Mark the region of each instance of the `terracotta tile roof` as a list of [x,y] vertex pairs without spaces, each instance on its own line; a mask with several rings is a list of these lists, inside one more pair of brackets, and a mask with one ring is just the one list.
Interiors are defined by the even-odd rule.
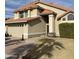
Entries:
[[72,11],[74,11],[69,8],[64,7],[53,3],[49,3],[39,2],[32,2],[28,4],[24,6],[23,6],[20,8],[14,11],[15,12],[26,10],[39,7],[37,4],[37,3],[41,3],[49,6],[63,10],[67,12]]
[[39,6],[34,3],[36,2],[32,2],[28,4],[21,7],[14,11],[15,12],[26,10],[34,8],[37,8]]
[[15,23],[19,23],[26,22],[30,22],[30,21],[39,19],[41,17],[31,17],[29,18],[24,18],[14,19],[12,18],[5,21],[6,24]]
[[72,9],[68,8],[65,7],[54,3],[46,3],[42,2],[38,2],[35,4],[40,3],[53,7],[56,8],[69,12],[70,11],[74,11]]
[[40,15],[42,15],[54,13],[54,12],[50,10],[44,9],[41,13],[40,11]]
[[75,13],[71,11],[68,12],[65,12],[65,13],[58,16],[57,20],[59,20],[64,16],[69,13]]

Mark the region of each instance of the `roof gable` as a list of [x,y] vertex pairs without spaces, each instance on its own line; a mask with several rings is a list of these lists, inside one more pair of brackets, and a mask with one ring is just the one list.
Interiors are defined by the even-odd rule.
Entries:
[[40,3],[48,6],[56,8],[67,12],[72,11],[74,11],[72,9],[59,5],[54,3],[50,3],[40,2],[36,2],[36,4]]
[[58,16],[57,20],[59,20],[66,15],[70,13],[74,13],[70,11],[71,12],[67,12]]
[[32,2],[26,5],[21,7],[14,11],[15,12],[26,10],[36,8],[40,7],[37,5],[39,3],[49,6],[62,10],[68,12],[73,10],[70,9],[65,7],[52,3],[38,2],[40,1],[36,2],[37,1],[33,2]]

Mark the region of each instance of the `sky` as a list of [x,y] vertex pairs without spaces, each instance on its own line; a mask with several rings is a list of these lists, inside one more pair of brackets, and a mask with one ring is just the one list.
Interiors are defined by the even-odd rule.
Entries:
[[[11,18],[13,15],[13,11],[24,5],[26,5],[26,4],[34,1],[36,0],[5,0],[5,17],[7,18]],[[74,0],[42,0],[43,2],[47,2],[51,3],[49,2],[55,3],[61,5],[62,5],[69,8],[74,9]]]

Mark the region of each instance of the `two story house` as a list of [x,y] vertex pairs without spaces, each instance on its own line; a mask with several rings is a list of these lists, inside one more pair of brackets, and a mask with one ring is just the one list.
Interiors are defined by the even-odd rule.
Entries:
[[32,2],[15,10],[14,13],[14,14],[13,18],[11,18],[7,20],[6,21],[6,31],[10,36],[11,34],[13,38],[14,37],[22,38],[22,36],[25,38],[35,37],[43,35],[48,35],[48,34],[52,36],[60,36],[59,29],[59,25],[60,23],[64,23],[68,22],[69,23],[73,23],[74,21],[74,16],[73,12],[74,14],[73,10],[70,9],[53,3],[48,3],[37,1],[33,2]]

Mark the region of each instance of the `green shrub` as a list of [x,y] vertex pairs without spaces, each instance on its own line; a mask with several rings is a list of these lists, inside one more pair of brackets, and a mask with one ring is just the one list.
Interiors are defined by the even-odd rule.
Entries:
[[63,23],[58,25],[60,26],[59,27],[60,37],[69,38],[74,38],[74,24],[72,23]]

